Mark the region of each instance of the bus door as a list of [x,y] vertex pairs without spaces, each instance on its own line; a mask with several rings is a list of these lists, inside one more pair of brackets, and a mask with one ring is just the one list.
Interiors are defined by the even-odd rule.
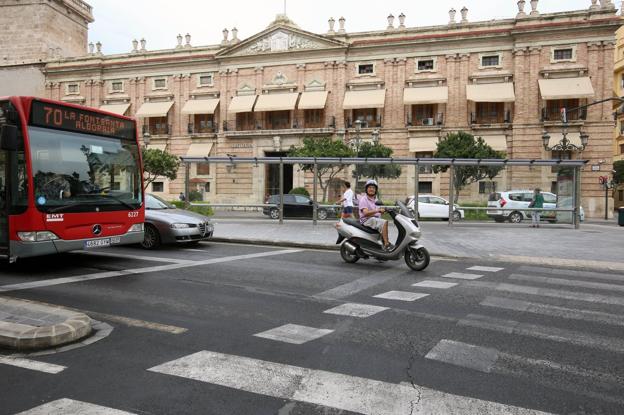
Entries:
[[9,223],[8,216],[8,190],[9,186],[7,186],[8,152],[0,149],[0,258],[4,257],[8,258],[9,252],[9,231],[8,227]]

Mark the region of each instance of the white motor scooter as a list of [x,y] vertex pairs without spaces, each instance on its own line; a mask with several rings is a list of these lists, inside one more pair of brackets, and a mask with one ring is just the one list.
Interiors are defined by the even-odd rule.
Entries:
[[380,261],[397,260],[403,256],[407,265],[414,271],[422,271],[430,264],[430,256],[426,248],[418,243],[421,236],[420,228],[412,213],[403,202],[397,201],[397,209],[387,210],[399,232],[394,248],[390,251],[384,250],[382,238],[380,233],[363,225],[357,219],[342,219],[335,226],[339,234],[336,244],[341,244],[340,251],[343,260],[348,263],[354,263],[361,259],[368,259],[372,257]]

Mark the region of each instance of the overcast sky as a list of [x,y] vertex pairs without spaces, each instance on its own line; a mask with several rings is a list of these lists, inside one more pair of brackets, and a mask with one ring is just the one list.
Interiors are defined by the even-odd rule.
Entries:
[[[284,8],[284,0],[85,0],[94,7],[95,22],[90,25],[90,42],[102,41],[104,54],[124,53],[130,51],[132,39],[146,38],[148,50],[175,48],[177,34],[191,33],[193,46],[216,44],[222,41],[222,28],[238,27],[240,40],[250,37],[267,27]],[[346,17],[346,30],[351,32],[386,29],[387,23],[386,17],[391,13],[395,16],[403,13],[407,16],[406,25],[412,27],[447,24],[449,9],[454,8],[458,11],[465,5],[469,10],[468,20],[477,21],[515,17],[517,10],[516,0],[387,0],[380,1],[362,0],[287,0],[287,14],[301,29],[317,33],[325,33],[328,29],[327,19],[333,16],[337,21],[340,16]],[[540,0],[538,9],[542,13],[586,9],[591,5],[591,0]],[[530,2],[526,1],[525,11],[530,11]]]

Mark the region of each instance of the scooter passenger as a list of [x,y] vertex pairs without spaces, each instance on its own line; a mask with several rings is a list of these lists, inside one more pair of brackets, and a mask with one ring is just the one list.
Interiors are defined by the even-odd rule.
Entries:
[[376,204],[378,189],[378,185],[376,181],[371,179],[366,182],[365,187],[365,194],[358,199],[359,209],[360,223],[365,226],[380,232],[383,240],[384,248],[387,251],[391,251],[395,247],[389,243],[388,232],[388,224],[387,220],[381,218],[381,215],[386,212],[384,208],[378,208]]

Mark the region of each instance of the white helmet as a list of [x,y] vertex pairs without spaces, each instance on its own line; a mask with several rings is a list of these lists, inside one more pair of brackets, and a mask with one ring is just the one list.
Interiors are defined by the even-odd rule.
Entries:
[[371,179],[367,181],[365,185],[364,190],[367,191],[367,188],[370,186],[374,186],[377,193],[378,189],[378,185],[376,181],[372,179]]

